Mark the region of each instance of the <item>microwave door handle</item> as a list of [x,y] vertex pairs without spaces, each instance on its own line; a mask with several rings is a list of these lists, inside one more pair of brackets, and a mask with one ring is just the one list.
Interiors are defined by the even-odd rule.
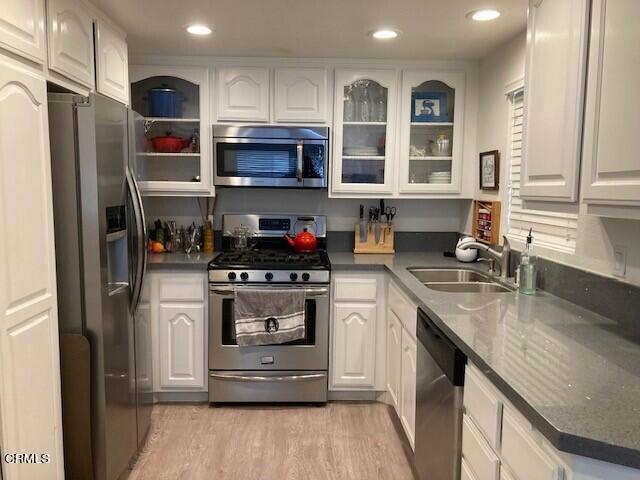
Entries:
[[303,181],[303,141],[299,140],[296,147],[297,158],[296,177],[299,183]]

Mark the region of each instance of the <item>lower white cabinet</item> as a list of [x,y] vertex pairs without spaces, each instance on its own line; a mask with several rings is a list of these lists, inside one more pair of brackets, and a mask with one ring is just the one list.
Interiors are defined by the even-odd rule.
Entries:
[[398,415],[400,407],[401,371],[402,351],[402,323],[390,307],[387,311],[387,362],[386,366],[387,390],[390,402]]
[[402,330],[401,379],[400,410],[400,420],[413,450],[415,447],[415,423],[416,401],[416,384],[417,346],[416,341],[406,330]]
[[332,379],[335,386],[350,387],[375,387],[375,364],[376,356],[375,343],[377,308],[375,303],[358,304],[354,303],[336,303],[334,307],[334,315],[333,330],[334,334]]
[[330,359],[330,377],[329,390],[342,391],[380,391],[386,391],[386,295],[385,278],[383,274],[366,272],[341,273],[332,275],[332,296],[333,302],[330,327],[331,336]]
[[182,387],[197,388],[204,388],[204,350],[204,324],[205,320],[203,304],[165,304],[161,303],[159,307],[159,326],[160,388]]
[[[149,298],[148,311],[152,342],[152,372],[154,392],[183,392],[206,391],[208,312],[206,297],[206,287],[207,283],[206,272],[163,272],[151,272],[148,276]],[[138,315],[148,314],[143,302],[138,309]],[[138,328],[142,328],[140,321]]]

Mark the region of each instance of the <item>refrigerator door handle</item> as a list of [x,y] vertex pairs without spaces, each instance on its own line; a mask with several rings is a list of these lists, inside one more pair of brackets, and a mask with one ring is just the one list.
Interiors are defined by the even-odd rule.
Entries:
[[132,288],[132,294],[130,308],[131,312],[134,313],[140,301],[145,274],[147,261],[147,256],[146,239],[147,233],[141,195],[136,180],[128,166],[126,172],[128,190],[131,198],[135,221],[135,246],[136,250],[134,282]]

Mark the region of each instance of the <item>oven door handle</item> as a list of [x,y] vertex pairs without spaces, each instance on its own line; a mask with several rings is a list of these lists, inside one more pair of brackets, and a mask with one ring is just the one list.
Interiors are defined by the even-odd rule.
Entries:
[[236,375],[224,374],[210,373],[209,376],[216,379],[222,380],[246,382],[294,382],[309,381],[326,378],[326,374],[322,373],[314,374],[290,375],[284,376],[256,376]]
[[[328,295],[329,291],[327,288],[305,288],[304,290],[307,296],[312,297],[317,297],[324,296]],[[229,296],[233,295],[235,288],[233,287],[224,288],[216,287],[210,287],[210,293],[218,295]],[[283,288],[282,290],[288,290]],[[243,288],[242,286],[238,288]]]

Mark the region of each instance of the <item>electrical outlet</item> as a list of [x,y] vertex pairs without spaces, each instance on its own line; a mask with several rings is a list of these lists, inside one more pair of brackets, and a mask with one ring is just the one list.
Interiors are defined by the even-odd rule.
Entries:
[[618,245],[614,247],[614,267],[613,274],[618,277],[624,278],[626,273],[626,246]]

